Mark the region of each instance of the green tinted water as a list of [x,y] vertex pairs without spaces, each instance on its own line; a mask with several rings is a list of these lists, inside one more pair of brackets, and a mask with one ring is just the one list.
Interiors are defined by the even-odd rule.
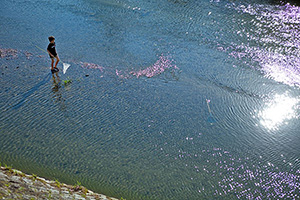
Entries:
[[[297,25],[298,7],[290,7],[271,5],[261,2],[254,3],[218,1],[195,2],[175,1],[158,2],[118,1],[84,1],[76,2],[66,1],[2,1],[1,6],[0,50],[17,49],[17,58],[4,56],[0,61],[1,70],[0,161],[10,164],[27,172],[75,184],[77,180],[90,189],[112,196],[130,199],[186,199],[283,198],[287,197],[298,198],[299,186],[299,89],[297,57],[299,45]],[[48,35],[55,35],[58,53],[63,62],[72,64],[66,74],[49,75],[50,59],[34,45],[46,48]],[[64,84],[64,80],[72,80],[72,84]],[[275,19],[278,26],[272,26]],[[287,19],[295,20],[287,23]]]

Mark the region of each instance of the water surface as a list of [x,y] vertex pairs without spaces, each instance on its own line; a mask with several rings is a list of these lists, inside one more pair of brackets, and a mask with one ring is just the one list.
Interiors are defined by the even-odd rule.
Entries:
[[[5,0],[0,2],[1,12],[0,30],[1,70],[0,160],[26,171],[73,184],[78,180],[90,189],[116,197],[130,199],[250,199],[299,198],[300,183],[299,112],[300,99],[299,40],[300,8],[289,4],[276,4],[265,1],[224,1],[220,0],[194,1],[124,1],[84,0],[74,2],[70,0],[38,1]],[[49,74],[50,60],[37,46],[45,49],[50,35],[55,35],[58,53],[62,61],[72,64],[65,75],[61,72],[53,76]],[[65,84],[63,80],[72,80],[72,84]]]

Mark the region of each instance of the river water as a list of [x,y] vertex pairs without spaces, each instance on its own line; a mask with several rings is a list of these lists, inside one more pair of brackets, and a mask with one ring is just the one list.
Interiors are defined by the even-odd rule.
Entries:
[[[276,4],[268,1],[178,0],[155,1],[121,0],[30,0],[1,0],[0,5],[0,44],[1,52],[0,67],[1,73],[0,162],[10,164],[27,172],[74,184],[78,181],[92,190],[119,198],[140,199],[298,199],[300,191],[300,89],[300,8],[289,4]],[[56,36],[56,47],[62,62],[72,64],[66,73],[50,74],[50,58],[40,49],[46,49],[49,35]]]

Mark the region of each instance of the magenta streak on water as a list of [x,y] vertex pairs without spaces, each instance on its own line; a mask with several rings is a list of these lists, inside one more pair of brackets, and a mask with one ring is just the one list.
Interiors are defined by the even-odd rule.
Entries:
[[97,64],[85,62],[80,62],[80,64],[82,68],[91,69],[99,69],[102,73],[104,71],[104,67],[101,66]]
[[8,59],[17,58],[18,54],[17,53],[19,52],[15,49],[0,49],[0,58],[4,58]]
[[123,79],[127,79],[131,77],[131,75],[126,71],[116,69],[116,71],[115,72],[118,77]]
[[28,51],[21,50],[9,48],[0,48],[0,58],[7,59],[5,60],[15,59],[23,56],[21,55],[23,55],[29,60],[31,60],[34,56],[40,58],[44,57],[43,55],[39,55],[35,54],[35,55],[32,53]]
[[158,75],[164,72],[169,69],[176,70],[179,68],[172,62],[175,62],[168,57],[170,56],[167,56],[161,55],[157,61],[152,65],[144,69],[130,71],[126,70],[119,70],[114,68],[116,67],[104,67],[94,63],[83,62],[79,62],[79,63],[82,68],[91,69],[98,69],[102,72],[106,71],[107,73],[112,72],[117,76],[122,79],[126,79],[130,78],[134,76],[138,78],[144,76],[150,78]]
[[[112,73],[116,75],[120,78],[126,78],[124,79],[130,78],[133,76],[138,77],[136,78],[143,76],[150,78],[158,75],[164,72],[169,69],[176,70],[179,68],[173,63],[175,62],[168,57],[170,56],[165,56],[162,54],[156,62],[152,65],[144,69],[141,69],[136,71],[120,70],[116,69],[113,67],[104,67],[100,65],[94,63],[84,62],[75,62],[75,64],[79,64],[82,68],[89,69],[99,69],[102,73],[106,70],[106,73]],[[0,48],[0,58],[13,59],[18,57],[18,53],[19,51],[15,49],[6,49]],[[33,55],[33,54],[25,50],[24,55],[25,55],[27,59],[31,59]]]
[[30,60],[33,56],[33,54],[27,51],[25,51],[24,54],[26,57],[26,58]]
[[170,60],[168,56],[161,55],[157,61],[152,65],[146,68],[147,69],[143,69],[136,71],[131,71],[130,74],[132,74],[134,76],[139,77],[144,76],[150,78],[160,74],[164,72],[165,70],[170,69],[178,69],[176,65],[174,63],[173,65],[173,60]]
[[273,6],[259,5],[243,5],[232,7],[239,12],[252,15],[255,19],[251,21],[254,30],[250,33],[244,32],[244,35],[248,35],[248,40],[257,42],[264,45],[250,46],[247,44],[241,44],[232,45],[234,49],[230,54],[232,56],[238,59],[242,60],[246,58],[250,58],[253,61],[258,63],[261,71],[265,74],[266,77],[273,79],[278,82],[281,82],[292,86],[296,86],[300,87],[300,28],[300,7],[294,6],[289,4],[278,6]]

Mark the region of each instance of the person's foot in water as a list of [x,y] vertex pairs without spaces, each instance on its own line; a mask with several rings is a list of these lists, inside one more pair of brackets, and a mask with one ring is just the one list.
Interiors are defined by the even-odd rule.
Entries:
[[51,69],[51,71],[52,73],[59,72],[59,69],[55,67],[56,68]]

